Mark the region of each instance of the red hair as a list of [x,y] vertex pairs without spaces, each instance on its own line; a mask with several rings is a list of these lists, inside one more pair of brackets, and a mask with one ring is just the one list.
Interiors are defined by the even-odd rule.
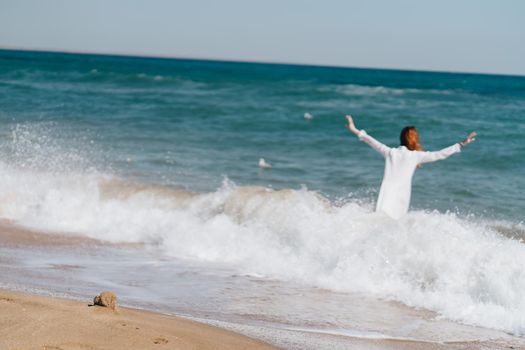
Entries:
[[413,126],[408,126],[404,128],[403,128],[400,135],[400,143],[408,149],[414,151],[422,151],[423,149],[420,143],[419,139],[419,135],[416,128]]

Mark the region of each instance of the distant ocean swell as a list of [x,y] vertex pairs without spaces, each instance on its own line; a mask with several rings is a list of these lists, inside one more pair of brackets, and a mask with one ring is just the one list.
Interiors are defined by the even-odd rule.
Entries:
[[[65,81],[71,83],[87,83],[113,85],[125,85],[132,84],[127,87],[133,87],[134,82],[138,87],[141,84],[148,84],[143,87],[150,88],[156,84],[163,86],[175,86],[181,88],[205,88],[206,84],[178,76],[158,74],[119,72],[101,70],[95,68],[84,72],[77,72],[66,77]],[[459,94],[459,93],[466,94],[469,92],[458,89],[454,90],[448,89],[422,88],[399,88],[377,85],[355,84],[328,84],[318,88],[318,92],[334,92],[338,94],[349,96],[364,96],[373,97],[377,95],[443,95],[447,96]],[[44,82],[49,79],[57,78],[56,72],[40,72],[27,72],[23,74],[23,78],[33,82],[21,83],[19,75],[13,76],[13,80],[9,80],[2,82],[5,84],[39,87],[38,81],[41,80]]]
[[[39,165],[23,166],[0,161],[0,218],[34,229],[80,235],[116,242],[143,242],[159,247],[169,256],[211,263],[266,277],[295,281],[335,290],[363,293],[437,311],[444,316],[457,321],[525,334],[525,302],[522,292],[525,288],[525,250],[521,241],[501,234],[494,227],[502,223],[488,222],[478,218],[462,219],[453,214],[416,211],[397,222],[372,212],[372,206],[351,201],[336,204],[308,189],[276,191],[260,187],[239,187],[225,179],[223,185],[214,192],[196,193],[163,187],[130,183],[108,173],[76,171],[57,172]],[[506,227],[507,231],[523,232],[523,224],[514,224]]]

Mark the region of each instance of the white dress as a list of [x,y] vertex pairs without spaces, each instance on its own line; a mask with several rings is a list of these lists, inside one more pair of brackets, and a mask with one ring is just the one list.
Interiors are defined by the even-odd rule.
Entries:
[[398,219],[408,212],[411,195],[411,184],[413,175],[418,165],[444,159],[455,153],[460,152],[461,148],[458,143],[438,151],[432,152],[408,150],[405,146],[400,146],[396,148],[391,148],[381,143],[367,134],[365,130],[361,130],[358,136],[360,140],[365,142],[382,155],[385,159],[385,168],[382,182],[376,207],[376,212],[383,212],[394,219]]

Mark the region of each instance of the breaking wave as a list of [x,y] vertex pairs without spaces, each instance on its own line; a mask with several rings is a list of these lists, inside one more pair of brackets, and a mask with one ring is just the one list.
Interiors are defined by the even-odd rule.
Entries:
[[83,139],[71,134],[71,140],[58,137],[51,128],[21,124],[13,127],[0,144],[0,218],[35,230],[87,236],[105,241],[120,242],[140,242],[157,247],[167,256],[210,264],[210,269],[217,265],[260,276],[298,282],[335,290],[362,293],[436,311],[450,319],[525,335],[525,270],[525,246],[521,241],[525,231],[522,223],[495,222],[476,217],[463,217],[450,213],[415,211],[396,221],[372,211],[371,204],[357,200],[332,201],[313,191],[288,189],[280,190],[250,186],[237,186],[226,178],[218,190],[200,193],[132,182],[115,175],[110,167],[102,168],[98,163],[104,161],[90,145],[90,137]]
[[157,246],[168,256],[225,265],[243,272],[256,273],[266,277],[297,281],[334,290],[357,292],[400,301],[408,305],[432,309],[451,319],[521,334],[525,333],[525,301],[521,293],[525,288],[525,246],[519,241],[498,233],[493,224],[479,219],[465,219],[451,213],[413,212],[398,222],[370,211],[370,207],[352,201],[336,204],[308,189],[278,191],[260,187],[239,187],[226,179],[217,191],[205,193],[195,193],[168,188],[133,184],[107,174],[55,173],[18,168],[0,161],[0,217],[37,230],[77,234],[115,242],[141,242]]
[[452,95],[458,92],[456,91],[445,89],[427,89],[405,88],[397,88],[381,86],[373,86],[354,84],[345,84],[341,85],[320,88],[321,91],[333,91],[340,94],[352,96],[386,95],[394,95],[417,94],[444,95]]

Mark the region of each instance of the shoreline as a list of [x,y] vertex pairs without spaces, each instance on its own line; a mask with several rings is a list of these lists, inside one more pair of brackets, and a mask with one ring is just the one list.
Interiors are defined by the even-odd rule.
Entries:
[[[74,350],[79,349],[101,350],[108,349],[239,349],[374,349],[378,350],[395,349],[429,350],[440,349],[518,349],[523,344],[522,339],[479,339],[440,342],[412,339],[399,339],[387,337],[352,334],[343,329],[331,333],[321,329],[268,328],[262,325],[224,322],[192,316],[190,311],[187,316],[176,313],[165,314],[162,306],[153,311],[120,306],[117,313],[102,307],[87,307],[93,300],[86,297],[90,292],[75,295],[67,290],[49,286],[48,290],[53,296],[44,296],[27,284],[27,280],[17,288],[4,284],[0,288],[0,349]],[[43,233],[18,226],[8,221],[0,221],[0,246],[18,251],[31,250],[67,249],[77,246],[85,248],[106,246],[107,242],[85,237],[61,234]],[[0,258],[0,272],[20,274],[21,272],[9,272],[10,266],[17,266],[17,260],[9,262],[9,257]],[[63,272],[76,267],[71,265],[52,265],[53,269]],[[115,247],[141,249],[141,245],[109,244]],[[46,278],[35,273],[31,278],[43,278],[41,291],[45,294]],[[122,305],[133,305],[124,296],[118,300]]]
[[[37,295],[0,289],[0,348],[8,350],[22,349],[65,350],[81,350],[178,349],[200,349],[204,350],[229,349],[280,349],[275,346],[230,330],[181,317],[126,307],[120,307],[115,311],[105,307],[93,306],[90,302]],[[335,349],[370,349],[374,350],[401,349],[407,350],[476,349],[519,349],[510,344],[488,341],[453,342],[441,343],[399,339],[383,339],[365,338],[337,335],[327,335],[333,338],[331,342]],[[304,334],[305,341],[321,335]]]

